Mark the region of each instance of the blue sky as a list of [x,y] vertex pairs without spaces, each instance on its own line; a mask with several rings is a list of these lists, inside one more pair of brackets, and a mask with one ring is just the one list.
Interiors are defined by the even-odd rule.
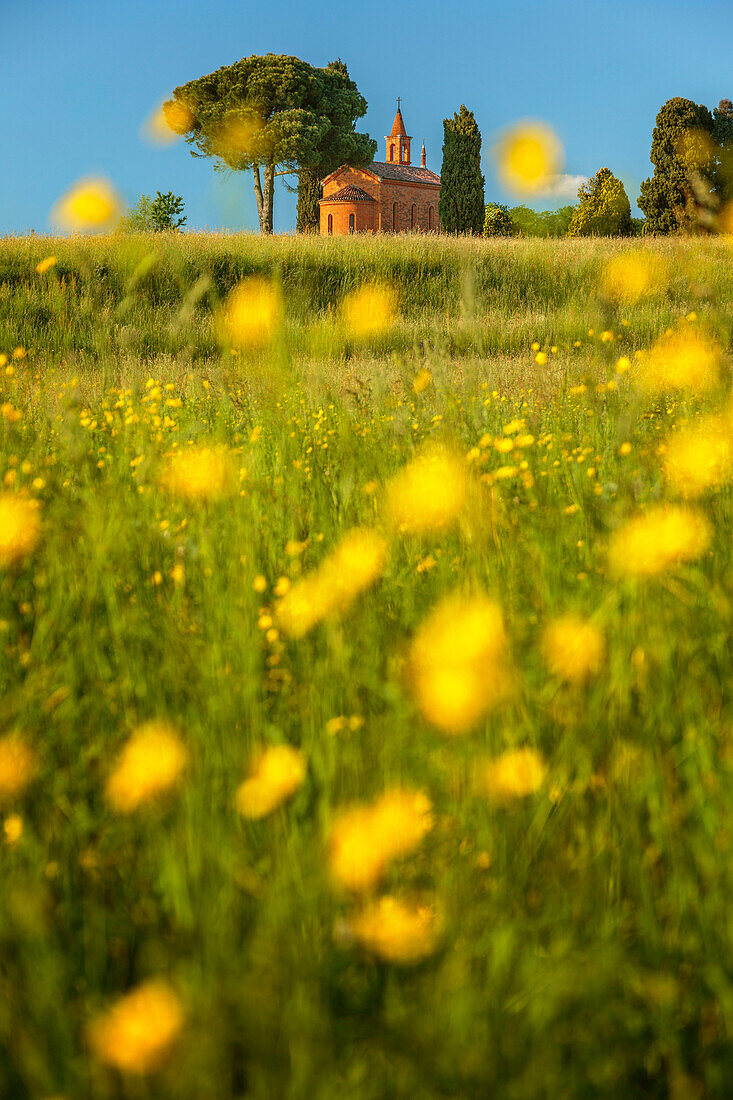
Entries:
[[[3,43],[4,134],[6,150],[0,175],[0,234],[48,230],[48,213],[56,198],[82,175],[107,175],[130,204],[142,193],[172,190],[184,197],[190,227],[257,228],[250,173],[227,180],[213,173],[211,162],[192,158],[184,142],[162,149],[141,142],[139,126],[152,107],[175,86],[250,54],[291,53],[319,66],[341,56],[370,106],[359,127],[378,139],[380,160],[400,94],[408,132],[427,146],[428,166],[440,172],[443,119],[464,103],[473,110],[482,133],[487,200],[513,201],[497,184],[490,149],[497,134],[515,119],[544,118],[556,129],[566,148],[566,172],[586,176],[606,165],[624,180],[633,206],[640,182],[650,172],[649,150],[655,114],[665,99],[678,94],[713,107],[725,96],[733,98],[733,3],[729,0],[577,0],[451,1],[346,3],[342,0],[263,0],[0,0],[0,39]],[[275,230],[293,230],[296,199],[280,188],[276,198]]]

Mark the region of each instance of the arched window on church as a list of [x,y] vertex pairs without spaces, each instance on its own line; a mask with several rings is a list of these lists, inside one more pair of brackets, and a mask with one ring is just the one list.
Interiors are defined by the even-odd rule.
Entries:
[[354,233],[355,229],[355,216],[353,213],[349,215],[349,233]]
[[394,162],[394,145],[390,145],[390,161]]
[[416,224],[416,206],[414,203],[411,208],[411,229],[415,230],[414,229]]
[[403,147],[402,152],[402,158],[403,162],[407,162],[407,147]]
[[392,216],[393,224],[392,228],[395,233],[398,228],[398,210],[397,203],[394,201],[393,206]]
[[431,205],[428,210],[428,229],[431,230],[433,229],[433,209]]
[[328,235],[332,235],[333,231],[333,215],[329,213],[327,220],[327,229]]

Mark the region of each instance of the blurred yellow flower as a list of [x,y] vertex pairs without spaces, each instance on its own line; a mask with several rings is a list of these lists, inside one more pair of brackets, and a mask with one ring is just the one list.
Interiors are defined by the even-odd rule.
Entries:
[[432,954],[436,945],[436,915],[433,907],[426,905],[408,905],[391,896],[384,896],[367,905],[364,910],[350,919],[348,923],[352,936],[369,951],[385,961],[400,964],[415,964]]
[[432,806],[426,795],[418,791],[396,789],[385,792],[374,804],[352,808],[342,812],[334,821],[329,838],[329,861],[332,875],[338,884],[347,889],[357,891],[371,888],[381,877],[390,861],[409,852],[417,846],[433,825]]
[[0,738],[0,799],[4,800],[12,798],[21,793],[34,777],[36,770],[36,757],[32,750],[19,738],[13,735],[9,735]]
[[379,578],[384,570],[388,553],[388,542],[374,530],[357,528],[346,534],[331,554],[324,560],[316,571],[292,586],[279,600],[276,610],[279,625],[289,636],[300,638],[325,617],[346,611],[356,597]]
[[516,124],[503,134],[496,149],[499,176],[502,183],[508,190],[523,194],[535,193],[546,189],[556,175],[562,171],[564,157],[562,145],[554,131],[545,123],[532,120]]
[[265,816],[290,797],[302,785],[307,770],[304,756],[300,751],[288,745],[278,745],[266,749],[254,762],[250,776],[238,788],[236,799],[237,808],[244,817],[251,819],[258,819]]
[[92,1022],[88,1031],[90,1044],[95,1054],[100,1060],[122,1072],[133,1074],[146,1074],[157,1068],[182,1028],[184,1021],[184,1010],[178,997],[168,985],[159,980],[152,980],[138,986]]
[[547,364],[548,358],[547,354],[544,352],[538,352],[535,357],[535,361],[539,366],[543,366]]
[[226,496],[236,488],[236,481],[234,465],[230,452],[224,447],[209,447],[193,446],[182,450],[173,451],[168,457],[160,481],[162,487],[174,495],[197,500],[215,500]]
[[709,488],[727,483],[733,478],[733,423],[723,416],[709,416],[694,426],[682,429],[668,439],[664,462],[664,470],[668,483],[681,495],[693,498],[701,495]]
[[429,386],[432,380],[431,372],[427,369],[423,368],[416,375],[412,386],[414,394],[420,394]]
[[483,596],[467,597],[453,595],[443,599],[418,628],[410,649],[409,670],[412,687],[418,707],[427,720],[449,734],[464,733],[509,693],[509,676],[506,663],[507,639],[501,610],[495,602]]
[[609,565],[613,574],[634,577],[650,576],[661,573],[681,562],[694,560],[700,557],[709,546],[712,536],[711,526],[704,515],[688,508],[660,504],[652,507],[628,521],[613,534],[609,548]]
[[545,661],[552,674],[561,679],[572,682],[581,682],[596,674],[601,667],[605,653],[605,639],[599,628],[589,620],[575,614],[569,613],[557,618],[547,626],[543,634],[542,645]]
[[384,285],[375,284],[364,286],[346,296],[342,302],[341,313],[344,326],[348,335],[358,340],[366,340],[381,335],[392,327],[396,319],[397,295],[393,289]]
[[193,113],[187,105],[176,100],[158,105],[147,118],[141,128],[140,136],[155,144],[162,145],[171,144],[177,140],[192,127],[194,120]]
[[258,276],[253,276],[244,280],[230,292],[224,304],[222,315],[222,325],[225,341],[239,349],[263,347],[271,343],[280,327],[283,319],[283,307],[281,295],[276,287],[269,281]]
[[235,162],[239,159],[245,160],[256,159],[258,151],[262,151],[263,144],[268,140],[261,117],[253,113],[249,113],[246,117],[229,117],[219,129],[213,142],[214,151],[221,157],[229,162]]
[[178,135],[182,135],[192,128],[195,122],[195,117],[193,112],[187,104],[179,100],[168,100],[162,106],[162,110],[166,124],[171,131]]
[[51,255],[42,260],[37,264],[35,269],[37,273],[42,274],[49,270],[57,264],[57,256]]
[[483,766],[480,783],[483,792],[495,801],[502,802],[534,793],[543,785],[547,774],[547,766],[541,754],[532,748],[509,750]]
[[63,228],[73,230],[110,228],[118,219],[122,211],[123,203],[109,182],[101,178],[90,178],[78,181],[56,204],[51,215],[52,221]]
[[154,720],[142,725],[134,731],[123,749],[117,764],[107,783],[106,796],[111,806],[120,813],[129,813],[136,810],[138,806],[167,791],[176,784],[188,760],[188,753],[176,731],[165,722]]
[[463,462],[438,444],[427,447],[405,467],[390,479],[386,487],[386,507],[389,520],[401,534],[419,534],[441,530],[451,527],[458,521],[468,494],[468,474]]
[[646,295],[653,293],[661,288],[666,278],[666,267],[661,257],[648,251],[638,249],[631,252],[624,252],[614,257],[605,265],[601,280],[602,290],[607,297],[619,302],[634,302]]
[[21,838],[23,831],[23,819],[17,814],[10,814],[5,819],[3,823],[3,828],[5,836],[5,842],[9,845],[15,844]]
[[0,568],[13,564],[32,552],[38,542],[40,531],[37,502],[6,493],[0,495]]
[[656,342],[647,355],[639,359],[638,381],[642,390],[649,393],[661,393],[667,391],[689,390],[693,393],[701,393],[714,387],[719,378],[722,353],[717,343],[700,333],[685,327],[666,333]]

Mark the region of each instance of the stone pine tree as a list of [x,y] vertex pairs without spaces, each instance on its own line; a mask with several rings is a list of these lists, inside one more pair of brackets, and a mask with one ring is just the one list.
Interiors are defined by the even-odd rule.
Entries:
[[568,236],[630,236],[633,232],[630,205],[623,183],[604,166],[591,178],[581,185],[578,191],[578,203],[574,209],[568,230]]
[[713,118],[708,108],[677,96],[667,101],[658,112],[652,138],[650,158],[654,168],[653,175],[642,183],[638,205],[646,215],[646,232],[667,233],[680,229],[690,230],[695,228],[697,221],[697,197],[706,189],[710,190],[714,184],[715,166],[713,128]]
[[462,104],[460,110],[451,118],[444,120],[444,136],[439,207],[439,214],[444,231],[451,233],[481,234],[485,216],[484,193],[484,178],[481,172],[481,135],[472,111]]
[[318,143],[312,162],[301,166],[298,175],[298,197],[296,229],[300,232],[317,232],[320,224],[319,200],[322,192],[321,180],[344,163],[359,168],[373,161],[377,145],[369,136],[354,131],[356,120],[365,114],[367,107],[366,101],[350,78],[346,64],[340,58],[326,65],[325,73],[323,110],[328,115],[331,125]]
[[337,146],[344,154],[343,161],[369,162],[377,146],[368,136],[354,131],[354,122],[366,112],[366,102],[351,81],[337,69],[316,68],[293,56],[271,54],[248,57],[176,88],[172,98],[163,107],[170,128],[184,135],[195,156],[216,157],[215,169],[251,170],[261,232],[272,233],[275,177],[300,171],[302,167],[316,169]]

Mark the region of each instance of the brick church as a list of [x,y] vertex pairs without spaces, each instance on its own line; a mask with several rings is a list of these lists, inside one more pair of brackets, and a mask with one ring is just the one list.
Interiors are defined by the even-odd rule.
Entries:
[[426,152],[423,144],[420,167],[411,165],[410,149],[411,137],[407,135],[398,99],[398,108],[390,134],[386,138],[386,162],[373,162],[363,169],[342,165],[322,181],[323,196],[320,202],[320,235],[344,235],[357,232],[394,233],[413,231],[435,232],[441,229],[438,210],[441,177],[426,167]]

